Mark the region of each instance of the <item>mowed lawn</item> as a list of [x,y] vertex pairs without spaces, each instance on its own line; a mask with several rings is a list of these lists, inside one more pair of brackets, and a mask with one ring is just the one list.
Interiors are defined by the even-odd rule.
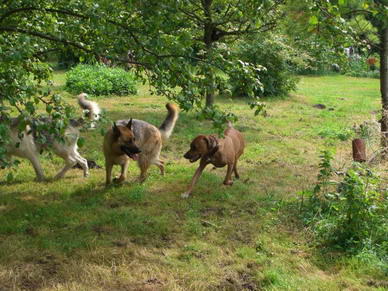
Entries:
[[[197,166],[183,159],[183,155],[196,135],[214,133],[210,122],[197,120],[193,113],[181,112],[174,133],[161,152],[166,164],[166,174],[163,178],[156,167],[151,168],[148,180],[143,185],[135,181],[140,172],[133,161],[129,167],[129,181],[125,185],[105,188],[105,169],[91,169],[89,178],[82,178],[82,170],[71,170],[63,180],[37,184],[31,165],[24,160],[14,172],[14,180],[6,183],[7,170],[0,170],[0,290],[263,290],[365,290],[383,287],[387,282],[381,269],[372,262],[345,256],[339,252],[326,251],[315,245],[311,236],[302,226],[298,217],[296,198],[300,192],[313,186],[316,179],[320,151],[328,147],[337,149],[335,165],[343,167],[351,163],[351,127],[373,117],[380,107],[378,80],[334,76],[324,77],[301,77],[298,90],[286,99],[278,99],[267,102],[268,117],[255,116],[242,99],[216,100],[221,107],[234,112],[240,119],[234,126],[242,131],[247,141],[246,151],[239,162],[241,178],[231,187],[221,185],[226,169],[213,170],[209,166],[199,181],[191,198],[182,200],[180,194],[185,191]],[[133,117],[159,126],[166,116],[165,98],[149,94],[148,86],[141,86],[138,95],[95,99],[112,120]],[[102,137],[99,130],[81,132],[86,141],[80,151],[83,156],[103,166]],[[46,175],[52,177],[63,165],[62,159],[44,154],[43,164]],[[54,77],[55,90],[63,91],[64,73],[56,73]],[[76,104],[74,96],[62,93],[70,103]],[[317,109],[312,106],[318,103],[326,104],[326,109]],[[384,167],[380,166],[376,170],[384,175]]]

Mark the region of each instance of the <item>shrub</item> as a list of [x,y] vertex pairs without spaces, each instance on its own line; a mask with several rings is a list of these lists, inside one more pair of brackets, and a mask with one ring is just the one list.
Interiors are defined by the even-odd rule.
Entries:
[[103,65],[92,65],[80,64],[66,73],[66,90],[72,93],[77,94],[83,92],[94,95],[112,95],[110,94],[121,95],[135,94],[137,93],[135,77],[132,73],[120,68],[110,68]]
[[375,252],[381,258],[388,257],[388,209],[386,188],[384,191],[380,178],[364,165],[356,163],[351,166],[343,175],[343,180],[337,181],[333,178],[336,172],[331,163],[333,158],[329,152],[325,151],[321,157],[320,170],[318,177],[318,181],[314,189],[304,192],[304,198],[307,194],[308,201],[301,208],[304,221],[322,243],[336,247],[352,253],[359,253],[367,250]]
[[336,129],[331,128],[327,128],[319,131],[318,135],[323,138],[327,138],[327,139],[345,141],[351,138],[353,134],[353,131],[350,129],[346,128]]
[[[345,75],[353,77],[379,78],[380,77],[378,60],[376,58],[372,57],[368,59],[362,58],[351,58],[349,59],[348,70]],[[371,64],[373,59],[373,67]]]
[[[296,88],[297,78],[293,75],[294,69],[298,62],[304,62],[294,54],[295,50],[287,45],[282,37],[275,35],[271,36],[267,35],[266,37],[258,38],[253,41],[243,42],[238,46],[237,51],[238,56],[241,61],[249,63],[259,67],[262,66],[266,69],[256,71],[264,90],[257,88],[255,91],[255,95],[261,97],[284,96]],[[232,88],[232,94],[235,96],[246,96],[246,80],[242,80],[238,74],[236,74],[231,76],[230,81]]]
[[58,61],[57,68],[60,69],[67,69],[75,65],[79,62],[79,57],[75,55],[73,51],[69,49],[62,49],[58,54],[57,59],[58,57]]
[[[347,67],[348,59],[344,53],[342,47],[338,47],[334,46],[321,38],[320,36],[313,34],[313,35],[298,37],[294,39],[294,46],[305,55],[304,58],[307,64],[308,65],[296,67],[297,73],[300,74],[326,75],[335,73],[339,69],[341,73]],[[333,73],[333,65],[338,66]]]

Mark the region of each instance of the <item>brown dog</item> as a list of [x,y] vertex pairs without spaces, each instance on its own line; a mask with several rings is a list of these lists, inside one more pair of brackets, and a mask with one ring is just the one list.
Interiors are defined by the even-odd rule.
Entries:
[[176,121],[178,118],[178,110],[176,106],[172,104],[166,104],[168,114],[162,125],[158,128],[144,121],[133,119],[116,121],[111,129],[109,129],[105,135],[103,149],[105,158],[106,172],[106,184],[111,184],[112,169],[114,165],[121,165],[121,174],[116,182],[122,182],[126,180],[128,165],[129,167],[129,159],[137,160],[141,172],[139,180],[142,182],[146,179],[148,168],[153,164],[159,167],[161,174],[164,175],[164,164],[159,157],[162,146],[162,141],[166,141],[171,134],[175,126]]
[[232,185],[233,183],[231,175],[233,171],[236,178],[239,178],[237,167],[237,162],[239,158],[243,153],[245,145],[244,139],[242,135],[238,130],[234,129],[230,122],[227,129],[224,131],[225,139],[220,139],[213,135],[201,135],[196,137],[192,142],[190,146],[190,150],[183,156],[192,163],[200,159],[200,164],[193,177],[188,190],[180,196],[187,198],[192,192],[194,187],[202,172],[209,163],[217,167],[223,167],[227,164],[227,172],[223,184],[228,185]]

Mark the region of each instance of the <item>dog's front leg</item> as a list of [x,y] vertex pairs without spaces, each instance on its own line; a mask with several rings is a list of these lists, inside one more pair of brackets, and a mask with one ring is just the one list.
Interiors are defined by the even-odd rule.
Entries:
[[105,163],[106,173],[106,185],[109,186],[107,185],[111,184],[111,177],[112,173],[113,163],[109,162],[107,162]]
[[202,173],[205,168],[209,163],[209,162],[202,160],[201,159],[200,165],[197,169],[193,177],[190,185],[187,191],[182,194],[181,195],[182,198],[188,198],[192,192],[194,187]]
[[121,165],[121,174],[119,178],[117,180],[118,183],[121,183],[125,181],[127,177],[127,172],[129,165],[129,160],[130,159],[126,160],[124,164]]
[[63,178],[67,171],[71,169],[76,163],[76,162],[75,158],[71,157],[67,157],[68,158],[64,159],[65,161],[65,165],[63,169],[57,173],[57,174],[54,178],[55,180]]
[[233,185],[233,181],[231,177],[232,173],[234,169],[234,163],[229,163],[227,167],[227,171],[224,182],[222,183],[225,185],[231,185],[229,186]]

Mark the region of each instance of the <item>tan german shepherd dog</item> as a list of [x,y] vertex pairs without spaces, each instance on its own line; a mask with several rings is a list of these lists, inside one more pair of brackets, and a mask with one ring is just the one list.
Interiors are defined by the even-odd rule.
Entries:
[[111,184],[112,169],[114,165],[121,165],[121,176],[114,181],[120,183],[125,181],[127,177],[127,171],[130,159],[136,160],[141,171],[139,179],[143,183],[147,177],[147,170],[151,165],[155,165],[160,169],[161,175],[164,175],[164,162],[160,160],[160,153],[162,146],[162,142],[167,140],[170,136],[175,126],[178,116],[178,109],[176,105],[168,103],[166,106],[168,114],[162,125],[158,128],[144,121],[135,119],[125,120],[117,120],[105,135],[103,146],[103,150],[105,158],[106,174],[106,185]]

